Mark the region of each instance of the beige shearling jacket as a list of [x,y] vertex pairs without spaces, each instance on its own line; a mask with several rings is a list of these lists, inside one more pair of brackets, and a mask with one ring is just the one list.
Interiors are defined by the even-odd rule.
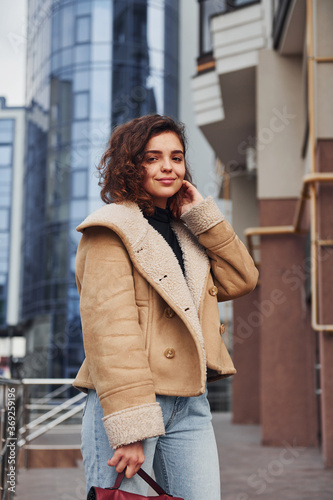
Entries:
[[164,434],[162,411],[154,395],[197,396],[204,392],[206,382],[231,375],[236,371],[223,341],[217,302],[233,299],[248,293],[256,286],[258,273],[248,252],[220,211],[211,197],[184,213],[181,221],[173,221],[172,226],[182,249],[186,278],[173,251],[161,235],[150,225],[137,205],[130,202],[106,205],[89,215],[77,229],[83,233],[77,252],[76,269],[85,353],[86,357],[73,384],[80,390],[96,389],[104,414],[104,425],[112,448]]

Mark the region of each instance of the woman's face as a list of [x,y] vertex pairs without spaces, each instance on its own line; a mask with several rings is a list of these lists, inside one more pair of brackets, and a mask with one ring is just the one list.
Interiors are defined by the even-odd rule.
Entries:
[[168,199],[178,192],[181,187],[185,174],[185,168],[184,149],[177,135],[173,132],[164,132],[151,138],[146,145],[143,165],[146,170],[146,176],[144,180],[143,187],[153,198],[154,205],[161,208],[166,208]]

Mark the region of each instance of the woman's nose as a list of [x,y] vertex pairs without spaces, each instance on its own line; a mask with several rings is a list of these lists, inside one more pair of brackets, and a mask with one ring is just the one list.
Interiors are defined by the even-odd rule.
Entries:
[[162,163],[161,168],[163,171],[171,171],[172,169],[172,165],[170,160],[168,159],[163,159]]

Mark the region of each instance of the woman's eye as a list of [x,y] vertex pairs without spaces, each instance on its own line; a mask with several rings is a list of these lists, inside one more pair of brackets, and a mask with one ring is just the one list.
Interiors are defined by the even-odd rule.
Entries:
[[179,162],[183,161],[182,160],[182,158],[180,157],[174,157],[173,160]]
[[157,158],[155,157],[149,157],[148,159],[147,157],[147,162],[150,162],[151,163],[157,160]]

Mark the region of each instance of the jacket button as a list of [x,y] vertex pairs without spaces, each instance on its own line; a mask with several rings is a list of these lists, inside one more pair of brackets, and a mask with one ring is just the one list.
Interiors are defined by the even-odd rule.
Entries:
[[220,326],[220,333],[222,336],[225,332],[225,326],[226,325],[222,324]]
[[175,350],[173,348],[169,348],[165,350],[164,354],[166,358],[170,359],[174,358],[175,354]]
[[167,307],[164,312],[164,315],[168,318],[170,319],[171,318],[175,315],[175,312],[169,307]]
[[209,289],[209,294],[213,296],[216,296],[218,293],[218,288],[215,286],[213,286],[213,287]]

